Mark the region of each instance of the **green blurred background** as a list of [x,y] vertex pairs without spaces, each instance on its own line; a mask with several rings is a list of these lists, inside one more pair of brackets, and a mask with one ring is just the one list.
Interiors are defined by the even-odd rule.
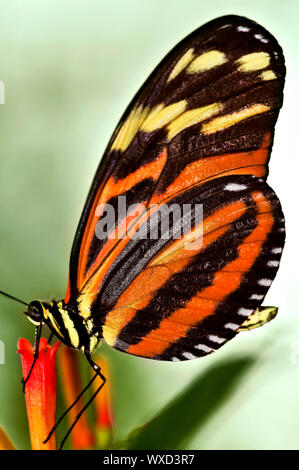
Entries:
[[[104,347],[111,361],[117,437],[121,439],[131,430],[149,420],[202,373],[231,359],[254,356],[258,360],[228,396],[219,410],[188,436],[180,446],[187,449],[299,449],[299,412],[298,397],[299,375],[298,274],[298,223],[297,218],[298,182],[298,24],[299,4],[297,0],[206,1],[192,0],[111,1],[75,0],[0,0],[0,78],[6,85],[6,104],[0,106],[0,144],[1,166],[0,178],[1,234],[0,256],[1,270],[1,288],[27,301],[52,297],[63,297],[66,288],[69,254],[76,227],[93,175],[109,138],[121,114],[133,95],[157,63],[180,39],[205,22],[223,14],[240,14],[258,21],[276,36],[285,52],[287,71],[284,107],[279,118],[270,168],[269,182],[281,198],[287,222],[287,241],[279,273],[266,299],[266,304],[280,306],[278,317],[264,328],[241,335],[218,352],[204,359],[177,364],[158,363],[128,356]],[[0,340],[5,343],[6,363],[0,366],[0,422],[19,448],[29,448],[29,443],[24,401],[20,383],[21,375],[20,361],[16,354],[17,340],[21,335],[33,340],[33,328],[22,314],[21,306],[0,298]]]

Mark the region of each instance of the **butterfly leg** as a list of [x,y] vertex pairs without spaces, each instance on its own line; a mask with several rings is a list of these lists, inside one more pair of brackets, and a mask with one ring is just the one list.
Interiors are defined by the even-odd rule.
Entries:
[[100,367],[91,359],[90,354],[90,353],[85,351],[85,356],[95,373],[95,375],[92,381],[92,383],[96,376],[101,378],[102,382],[85,405],[77,415],[74,420],[74,421],[62,441],[60,445],[59,450],[61,450],[66,440],[72,431],[72,430],[82,415],[93,401],[103,387],[106,381],[106,379],[102,373]]
[[48,442],[52,435],[64,418],[69,412],[77,403],[80,399],[85,393],[89,388],[96,378],[98,376],[95,374],[84,389],[83,389],[77,397],[73,402],[65,411],[56,422],[55,424],[52,428],[46,439],[43,442],[44,444]]
[[92,360],[89,352],[85,352],[85,356],[87,360],[93,369],[97,376],[101,378],[103,382],[102,386],[105,384],[106,380],[106,379],[102,373],[101,372],[101,368]]

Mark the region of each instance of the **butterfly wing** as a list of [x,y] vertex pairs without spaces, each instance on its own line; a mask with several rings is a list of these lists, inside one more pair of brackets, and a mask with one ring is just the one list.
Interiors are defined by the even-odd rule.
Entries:
[[[284,241],[284,220],[278,199],[266,183],[252,176],[233,176],[220,177],[215,181],[210,181],[186,191],[174,200],[180,207],[191,199],[194,204],[202,204],[204,220],[194,221],[194,212],[190,211],[192,229],[180,238],[175,236],[176,225],[172,224],[171,240],[155,239],[130,240],[120,257],[111,266],[103,292],[95,311],[101,306],[110,309],[107,314],[98,318],[97,328],[102,327],[104,340],[112,346],[128,353],[150,358],[176,361],[195,358],[213,351],[233,337],[246,318],[250,316],[262,302],[277,271]],[[194,242],[196,232],[202,235],[202,244],[198,247]],[[152,215],[145,223],[150,227],[151,219]],[[187,217],[184,213],[184,223]]]
[[[243,317],[262,302],[262,293],[253,292],[258,277],[271,283],[278,266],[276,262],[268,276],[267,263],[273,261],[269,249],[281,249],[283,245],[282,214],[277,198],[265,183],[275,124],[281,106],[285,67],[281,49],[277,42],[265,29],[247,18],[228,16],[213,21],[198,29],[174,48],[158,66],[134,98],[113,134],[92,185],[73,244],[70,266],[70,280],[65,303],[77,302],[82,317],[93,319],[109,344],[133,354],[166,359],[178,356],[178,350],[192,354],[187,347],[192,338],[207,334],[226,340],[235,334],[235,330],[227,328],[223,336],[223,324],[239,325],[233,312],[243,307]],[[194,229],[202,227],[204,252],[200,247],[191,255],[180,248],[180,261],[168,256],[177,250],[178,240],[172,238],[153,240],[131,240],[138,226],[148,227],[152,218],[150,208],[161,209],[163,204],[175,203],[181,209],[186,202],[203,204],[204,217],[201,226],[190,217]],[[237,277],[231,267],[237,264],[240,248],[247,244],[242,217],[247,217],[249,225],[256,225],[256,233],[269,231],[262,240],[257,240],[250,254],[251,264],[244,261]],[[157,330],[159,341],[165,345],[165,330],[172,340],[166,348],[155,351],[148,347],[137,351],[140,341],[147,341],[147,335]],[[222,297],[213,288],[214,279],[223,276],[231,286],[229,292],[221,287]],[[209,288],[209,308],[196,299],[197,293]],[[190,291],[189,297],[181,298],[178,291],[185,290],[185,283]],[[266,215],[260,212],[258,198],[266,199],[260,204],[267,207]],[[108,216],[111,208],[115,217],[110,225]],[[253,213],[239,214],[246,206]],[[171,306],[171,312],[165,313],[164,304]],[[167,327],[161,330],[159,326],[165,319]],[[202,312],[201,327],[196,312]],[[207,201],[213,197],[213,211]],[[140,322],[148,326],[145,330],[139,327]],[[205,271],[205,263],[214,269]],[[171,315],[177,311],[178,321]],[[231,230],[237,238],[232,241]],[[255,294],[254,303],[248,301]],[[270,286],[265,284],[263,294]],[[148,283],[152,292],[147,294]],[[210,225],[216,226],[210,233]],[[196,322],[191,324],[192,314]]]

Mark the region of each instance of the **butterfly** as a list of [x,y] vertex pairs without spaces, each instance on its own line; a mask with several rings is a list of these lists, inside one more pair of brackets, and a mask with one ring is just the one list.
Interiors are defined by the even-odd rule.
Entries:
[[[285,222],[279,199],[266,182],[276,120],[282,103],[285,68],[282,49],[270,33],[252,20],[237,16],[224,16],[208,23],[196,30],[176,46],[155,69],[129,105],[112,136],[93,180],[74,240],[70,260],[68,288],[64,300],[46,302],[34,301],[29,304],[26,315],[39,328],[45,323],[64,344],[82,351],[97,374],[104,379],[90,356],[101,341],[120,351],[145,358],[176,362],[202,357],[218,349],[235,336],[258,310],[258,322],[263,324],[260,307],[278,269],[285,239]],[[165,208],[174,204],[178,209],[189,206],[189,212],[181,212],[179,218],[169,217],[168,236],[164,236],[163,216]],[[178,225],[190,227],[181,237],[177,237]],[[113,210],[114,224],[107,223],[107,216]],[[196,217],[195,204],[202,208],[201,218]],[[150,233],[150,228],[154,228],[155,236],[135,236]],[[198,245],[194,242],[200,232],[202,241]]]

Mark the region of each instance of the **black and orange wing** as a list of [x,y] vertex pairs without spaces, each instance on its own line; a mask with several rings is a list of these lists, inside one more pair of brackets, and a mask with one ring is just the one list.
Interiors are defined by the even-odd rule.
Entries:
[[[163,359],[182,358],[178,351],[186,352],[184,359],[191,358],[188,346],[206,335],[222,339],[200,351],[207,353],[235,334],[233,327],[223,331],[224,325],[240,325],[233,314],[243,308],[242,320],[261,302],[277,270],[284,239],[281,209],[276,196],[265,183],[275,124],[281,104],[285,70],[282,51],[276,40],[265,29],[248,19],[229,15],[204,25],[185,39],[170,52],[151,75],[131,103],[113,134],[92,185],[77,231],[71,255],[69,284],[65,302],[77,304],[82,318],[93,321],[109,344],[132,354]],[[201,226],[188,215],[194,226],[185,240],[159,238],[136,240],[132,236],[141,225],[146,230],[152,219],[151,207],[161,210],[163,204],[176,203],[181,209],[186,202],[203,204],[203,222]],[[203,231],[203,245],[191,254],[183,248],[197,230]],[[116,217],[104,236],[99,237],[97,231],[111,207]],[[265,279],[264,285],[256,292],[256,281]],[[125,207],[120,208],[119,200],[125,201]],[[160,345],[153,349],[149,342]]]
[[[109,345],[132,354],[155,359],[174,360],[184,360],[202,356],[218,348],[237,333],[238,329],[262,302],[276,274],[284,242],[284,220],[279,201],[271,188],[263,181],[253,176],[240,176],[234,175],[219,178],[194,187],[186,191],[172,201],[181,207],[190,201],[203,206],[203,219],[196,222],[190,207],[191,230],[180,237],[176,237],[177,223],[170,226],[170,241],[160,238],[155,240],[150,237],[140,240],[131,239],[124,249],[121,260],[117,258],[111,267],[100,300],[95,304],[94,317],[98,328],[102,328],[104,338]],[[95,313],[100,311],[101,306],[110,308],[106,315],[99,317]],[[197,234],[202,235],[202,243],[199,248],[194,241]],[[150,232],[152,216],[145,221]],[[188,222],[186,212],[183,221]]]

